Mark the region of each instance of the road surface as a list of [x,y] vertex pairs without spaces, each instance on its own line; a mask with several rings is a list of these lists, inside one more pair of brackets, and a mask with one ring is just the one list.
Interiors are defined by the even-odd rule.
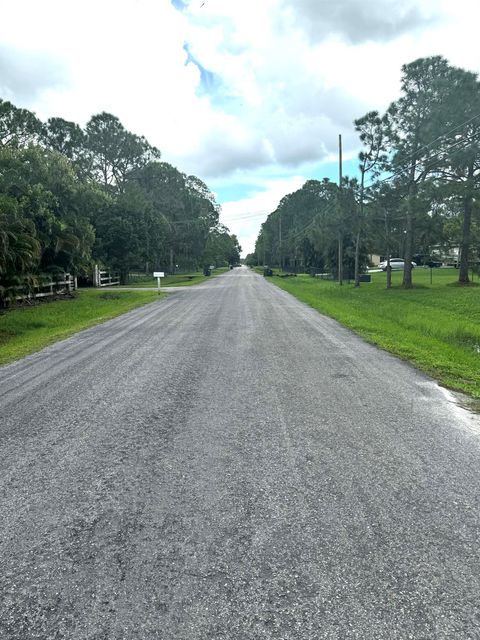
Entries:
[[116,640],[409,639],[480,639],[480,432],[477,418],[457,407],[447,393],[414,368],[371,346],[243,267],[80,333],[37,354],[0,369],[0,563],[0,638],[10,640]]

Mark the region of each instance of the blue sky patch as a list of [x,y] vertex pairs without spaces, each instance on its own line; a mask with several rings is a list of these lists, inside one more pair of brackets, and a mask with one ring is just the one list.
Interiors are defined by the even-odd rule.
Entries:
[[[321,180],[326,177],[337,184],[338,180],[338,172],[339,174],[338,162],[334,161],[335,162],[322,163],[315,166],[313,173],[310,178],[318,180]],[[360,179],[360,174],[358,167],[359,163],[357,158],[344,160],[342,164],[343,177],[355,178]]]
[[183,47],[187,55],[186,65],[191,64],[195,65],[200,70],[200,75],[201,91],[208,94],[212,94],[220,85],[220,80],[217,74],[214,73],[205,68],[194,56],[191,51],[188,43],[184,43]]
[[182,11],[186,9],[188,5],[188,3],[182,0],[171,0],[171,4],[175,7],[174,8],[180,11]]
[[[236,182],[234,177],[229,182],[223,177],[218,179],[212,178],[208,180],[208,184],[216,194],[218,202],[222,203],[229,202],[251,198],[265,190],[265,184],[262,178],[273,182],[277,179],[279,180],[288,178],[291,174],[285,171],[271,174],[268,170],[264,172],[258,170],[254,173],[259,176],[258,184],[255,184],[253,174],[249,182]],[[338,162],[333,162],[323,163],[316,163],[293,171],[299,175],[305,175],[305,181],[310,179],[321,180],[328,178],[333,182],[338,183]],[[343,172],[344,176],[360,178],[358,167],[358,160],[355,158],[343,161]]]
[[217,198],[220,203],[233,201],[252,197],[258,193],[260,193],[264,190],[263,186],[257,186],[250,184],[243,184],[241,183],[237,184],[234,182],[225,184],[223,180],[216,184],[215,179],[210,179],[209,183],[217,195]]

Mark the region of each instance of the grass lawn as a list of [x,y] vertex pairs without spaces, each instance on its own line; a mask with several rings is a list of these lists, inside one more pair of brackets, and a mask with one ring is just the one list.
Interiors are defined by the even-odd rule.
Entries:
[[[204,276],[202,272],[192,272],[188,274],[169,275],[161,279],[161,287],[176,286],[189,286],[201,283],[212,277],[219,275],[229,270],[228,266],[222,268],[218,268],[213,271],[211,276]],[[138,288],[153,287],[157,287],[157,279],[155,278],[146,276],[146,277],[132,279],[126,286]]]
[[385,273],[372,273],[372,283],[362,283],[360,288],[355,289],[352,283],[340,286],[336,283],[304,275],[283,279],[278,277],[268,278],[275,284],[321,312],[337,320],[371,342],[409,361],[441,382],[444,386],[467,393],[475,398],[480,398],[480,289],[476,276],[474,286],[460,287],[455,284],[458,274],[456,269],[432,269],[433,284],[430,284],[430,269],[416,268],[413,273],[415,287],[411,291],[401,288],[402,272],[392,272],[393,289],[385,290],[386,277]]
[[135,308],[158,299],[158,293],[151,291],[104,291],[97,289],[85,289],[77,292],[75,298],[42,303],[35,306],[12,309],[0,315],[0,364],[5,364],[37,351],[50,344],[67,337],[76,332],[122,314]]

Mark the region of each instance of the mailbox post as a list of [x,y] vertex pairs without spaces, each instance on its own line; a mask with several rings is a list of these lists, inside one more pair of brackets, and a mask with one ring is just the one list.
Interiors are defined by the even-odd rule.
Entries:
[[157,278],[157,286],[158,294],[160,294],[160,282],[162,277],[164,277],[164,272],[154,272],[152,276]]

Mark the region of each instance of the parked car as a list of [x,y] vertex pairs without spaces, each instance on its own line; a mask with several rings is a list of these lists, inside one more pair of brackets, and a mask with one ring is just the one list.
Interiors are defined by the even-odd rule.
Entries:
[[[390,265],[392,270],[403,270],[405,265],[404,258],[390,258]],[[379,268],[386,272],[387,269],[387,259],[379,263]],[[417,266],[415,262],[411,261],[412,268]]]

